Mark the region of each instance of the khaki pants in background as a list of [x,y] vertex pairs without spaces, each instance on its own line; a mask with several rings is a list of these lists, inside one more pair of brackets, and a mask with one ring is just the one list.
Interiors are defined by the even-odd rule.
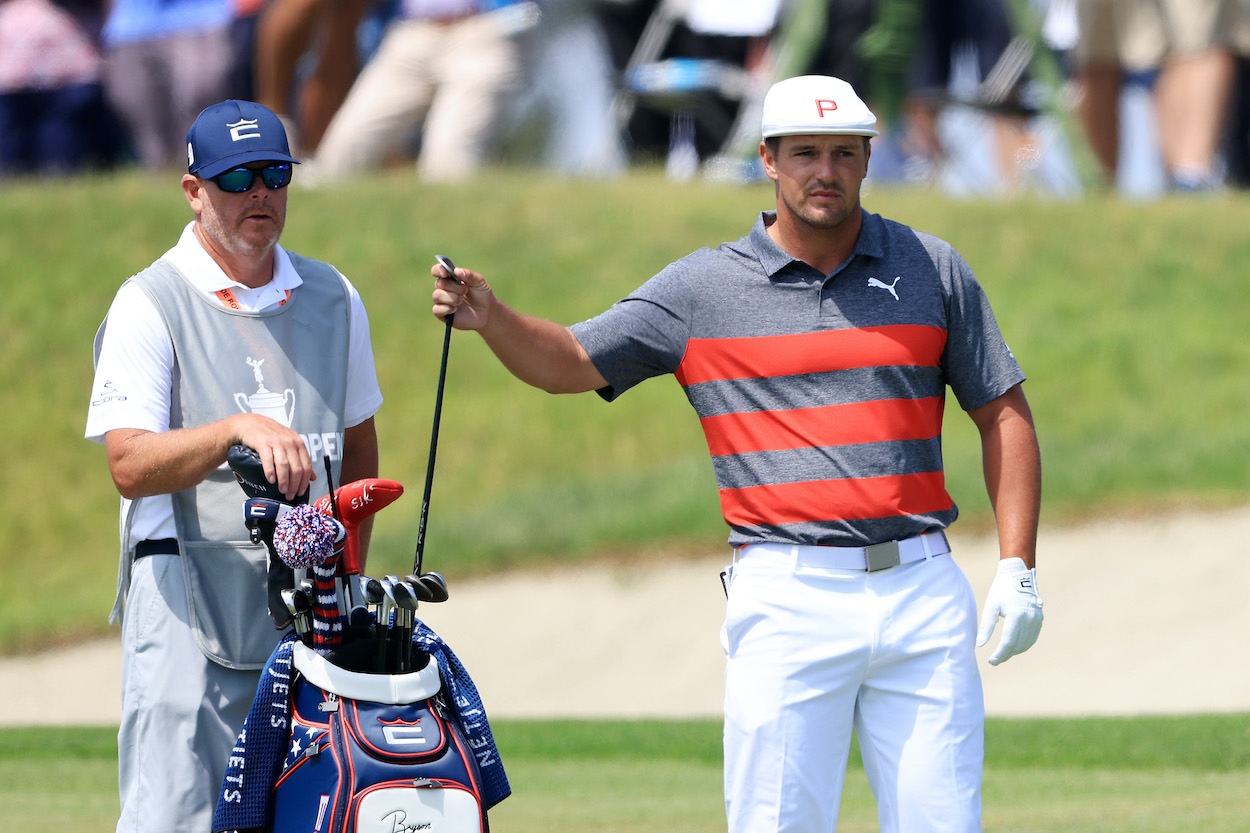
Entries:
[[407,20],[393,24],[333,119],[307,173],[312,182],[331,182],[359,171],[381,167],[404,150],[418,127],[424,128],[417,168],[422,178],[433,181],[461,179],[477,171],[496,137],[508,95],[520,84],[521,51],[492,14],[485,14],[446,22]]

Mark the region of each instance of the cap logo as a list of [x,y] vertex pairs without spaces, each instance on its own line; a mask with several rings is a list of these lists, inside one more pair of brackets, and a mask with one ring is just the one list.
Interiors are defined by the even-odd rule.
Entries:
[[826,115],[838,109],[836,101],[827,99],[817,99],[815,102],[817,107],[818,117],[822,119]]
[[226,125],[230,130],[233,141],[239,141],[250,138],[258,138],[261,136],[257,119],[241,119],[240,121]]

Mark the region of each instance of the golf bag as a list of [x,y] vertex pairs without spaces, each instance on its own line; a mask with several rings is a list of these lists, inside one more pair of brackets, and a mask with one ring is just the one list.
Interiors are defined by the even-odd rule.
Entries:
[[392,833],[397,830],[424,830],[451,833],[488,833],[487,810],[510,792],[475,691],[455,656],[422,624],[413,651],[413,672],[383,675],[346,669],[367,664],[375,643],[367,638],[347,640],[341,656],[323,656],[290,634],[278,645],[263,672],[257,696],[231,756],[214,817],[214,831],[264,829],[279,833]]
[[[267,484],[256,451],[240,447],[230,463],[250,500],[245,505],[246,523],[254,541],[263,540],[283,566],[312,570],[309,586],[294,586],[294,572],[271,581],[270,605],[278,627],[294,622],[263,668],[257,693],[228,762],[213,821],[213,831],[265,830],[275,833],[395,833],[413,831],[440,833],[488,833],[487,811],[511,793],[480,698],[467,672],[446,643],[415,617],[418,602],[443,602],[449,597],[442,575],[423,572],[423,553],[452,320],[448,314],[413,575],[380,580],[360,576],[352,528],[403,492],[399,483],[371,478],[333,490],[313,508],[283,506],[278,495],[255,494]],[[368,603],[380,605],[374,613],[352,603],[353,578]],[[436,258],[454,277],[454,265],[442,255]],[[333,487],[331,459],[325,457],[326,473]]]
[[482,833],[486,827],[477,762],[447,705],[436,660],[430,657],[422,670],[405,675],[371,675],[344,671],[299,643],[293,653],[295,676],[292,694],[291,745],[283,771],[274,788],[274,833],[350,833],[390,833],[395,830],[431,830],[452,833]]

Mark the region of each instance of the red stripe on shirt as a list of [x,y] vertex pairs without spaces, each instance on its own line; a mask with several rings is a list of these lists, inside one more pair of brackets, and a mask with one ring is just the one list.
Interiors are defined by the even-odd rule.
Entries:
[[889,325],[885,326],[823,331],[789,335],[712,339],[691,339],[675,376],[685,386],[716,380],[786,376],[867,367],[896,366],[937,366],[947,337],[945,330],[939,327],[923,325]]
[[897,399],[784,410],[724,414],[706,417],[701,420],[711,454],[715,456],[763,451],[906,440],[925,440],[940,436],[944,398],[939,396],[919,399]]
[[920,515],[949,510],[954,504],[946,491],[942,471],[879,477],[821,480],[721,490],[720,497],[725,520],[732,526],[747,527],[838,520],[852,520],[911,515]]

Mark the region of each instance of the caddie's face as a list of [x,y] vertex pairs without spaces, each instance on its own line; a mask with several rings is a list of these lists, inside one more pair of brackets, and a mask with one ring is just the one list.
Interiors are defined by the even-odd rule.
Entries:
[[[183,177],[184,192],[204,231],[215,246],[236,257],[261,259],[271,253],[278,242],[284,228],[287,205],[287,188],[272,189],[266,186],[258,173],[248,191],[236,193],[224,191],[214,182],[188,174]],[[258,171],[270,163],[258,162],[245,166]]]
[[870,149],[865,136],[801,135],[778,137],[775,156],[767,143],[761,143],[760,152],[767,176],[777,184],[778,213],[816,229],[830,229],[838,227],[860,208],[860,194],[862,183],[867,174]]

